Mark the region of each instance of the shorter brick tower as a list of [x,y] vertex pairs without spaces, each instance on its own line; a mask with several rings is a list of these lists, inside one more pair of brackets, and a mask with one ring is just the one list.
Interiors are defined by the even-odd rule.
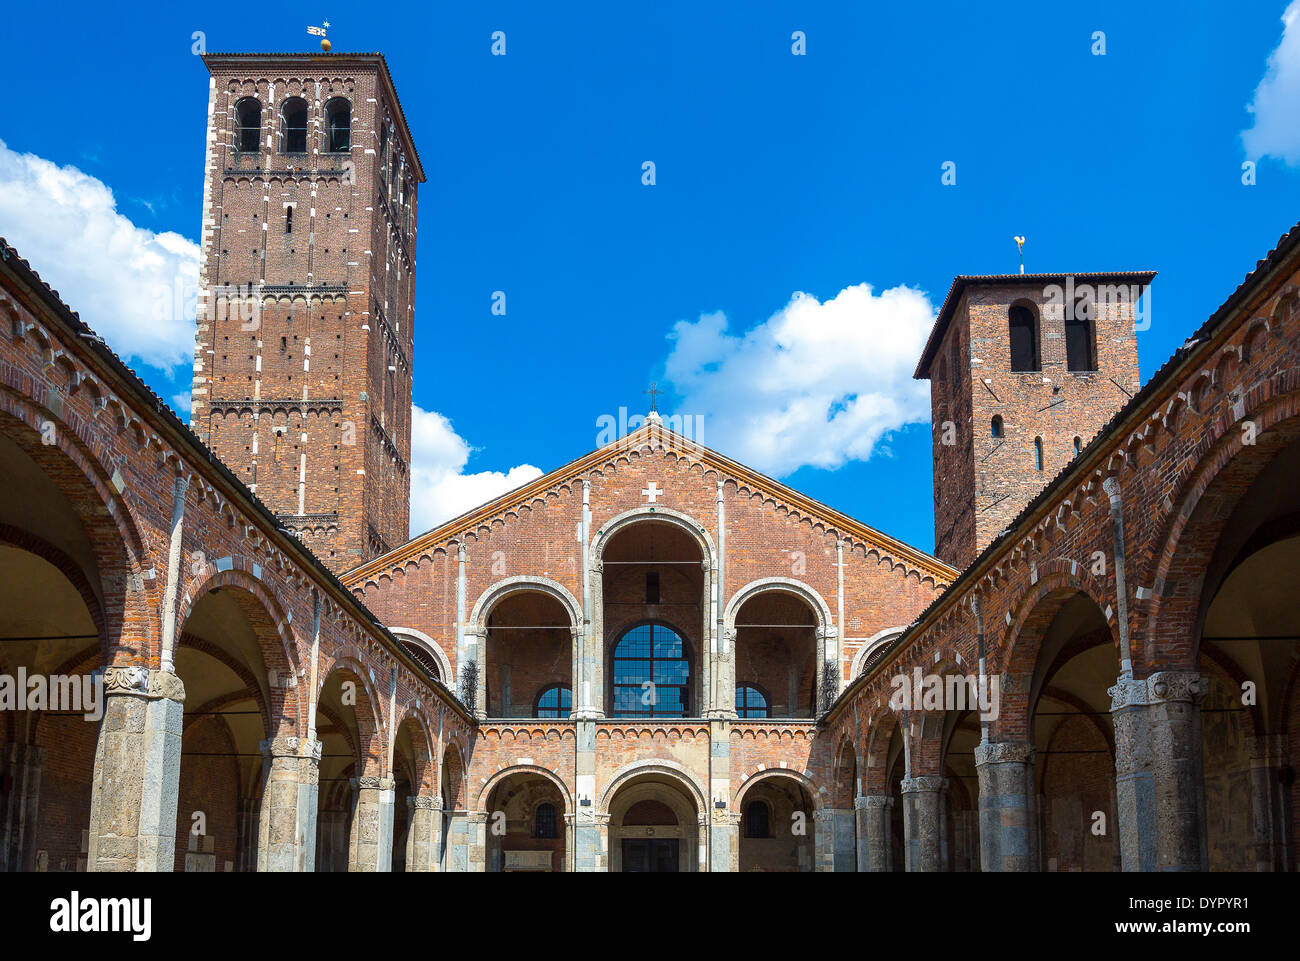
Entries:
[[957,276],[945,300],[913,376],[931,381],[935,536],[935,556],[964,570],[1140,387],[1135,332],[1145,324],[1143,295],[1155,272],[1112,273]]
[[408,540],[417,187],[425,178],[384,58],[378,54],[315,54],[210,54],[203,57],[210,74],[201,276],[191,421],[194,430],[323,561],[340,573]]

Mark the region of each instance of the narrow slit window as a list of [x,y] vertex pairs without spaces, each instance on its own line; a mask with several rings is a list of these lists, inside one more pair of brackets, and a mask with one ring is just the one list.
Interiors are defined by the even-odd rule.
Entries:
[[1036,437],[1034,443],[1034,454],[1035,468],[1041,472],[1044,468],[1044,455],[1043,442],[1041,437]]

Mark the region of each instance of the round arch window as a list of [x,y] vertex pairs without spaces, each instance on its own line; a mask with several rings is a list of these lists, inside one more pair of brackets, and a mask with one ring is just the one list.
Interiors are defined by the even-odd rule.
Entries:
[[612,689],[613,697],[612,716],[617,717],[684,717],[689,715],[690,662],[685,642],[673,628],[661,623],[647,623],[636,626],[625,632],[615,645],[613,654]]
[[735,690],[735,706],[738,717],[743,718],[766,718],[770,716],[770,704],[765,694],[755,687],[751,686],[737,686]]
[[567,685],[555,684],[545,688],[539,693],[535,707],[535,716],[539,718],[566,718],[570,716],[572,705],[572,695],[571,690]]

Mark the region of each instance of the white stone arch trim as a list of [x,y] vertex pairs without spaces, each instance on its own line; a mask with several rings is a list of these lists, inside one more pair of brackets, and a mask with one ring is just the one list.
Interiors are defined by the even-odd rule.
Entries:
[[491,775],[482,786],[476,799],[476,810],[485,811],[485,804],[494,788],[509,777],[524,774],[534,775],[547,781],[559,790],[565,809],[563,813],[571,816],[574,812],[572,798],[568,788],[561,777],[556,772],[534,763],[521,763],[525,759],[519,759],[515,764],[503,766]]
[[557,581],[538,575],[514,575],[496,582],[487,588],[475,602],[466,629],[467,633],[485,634],[487,617],[495,606],[511,594],[529,591],[545,594],[558,600],[565,608],[569,616],[571,629],[581,629],[582,621],[581,605],[570,591]]
[[856,654],[852,662],[850,676],[850,683],[859,676],[862,666],[866,659],[871,653],[902,634],[906,629],[906,625],[882,630],[868,638]]
[[702,550],[704,557],[711,569],[716,569],[718,556],[714,542],[706,527],[690,515],[662,506],[643,506],[620,513],[600,526],[591,541],[590,557],[595,562],[603,558],[603,551],[612,537],[623,528],[639,522],[659,522],[672,524],[684,530],[693,537]]
[[730,632],[735,631],[736,627],[735,619],[741,606],[747,601],[763,593],[781,592],[795,595],[809,605],[814,611],[820,622],[819,626],[826,636],[835,636],[836,630],[829,606],[817,591],[809,585],[796,579],[784,577],[768,577],[753,581],[736,591],[728,602],[725,611],[725,629]]
[[453,668],[449,659],[439,644],[428,635],[414,628],[400,627],[388,627],[389,632],[396,636],[415,642],[418,646],[427,651],[438,662],[443,684],[450,690],[455,690],[455,681]]
[[815,812],[823,808],[823,791],[806,775],[792,768],[772,767],[755,771],[748,776],[737,789],[733,802],[733,811],[741,812],[744,797],[750,789],[762,781],[783,778],[791,779],[802,786],[811,800]]
[[661,774],[685,786],[697,806],[697,816],[707,816],[709,812],[707,793],[696,780],[686,767],[676,762],[665,759],[647,759],[631,762],[618,769],[613,776],[601,797],[598,813],[607,817],[610,813],[610,803],[622,787],[635,778],[649,774]]

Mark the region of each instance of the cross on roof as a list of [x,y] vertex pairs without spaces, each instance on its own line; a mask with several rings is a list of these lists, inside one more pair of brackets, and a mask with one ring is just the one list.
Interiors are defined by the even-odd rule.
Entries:
[[656,396],[667,392],[657,388],[657,382],[651,381],[650,388],[642,393],[650,395],[651,401],[650,410],[657,413],[657,407]]

